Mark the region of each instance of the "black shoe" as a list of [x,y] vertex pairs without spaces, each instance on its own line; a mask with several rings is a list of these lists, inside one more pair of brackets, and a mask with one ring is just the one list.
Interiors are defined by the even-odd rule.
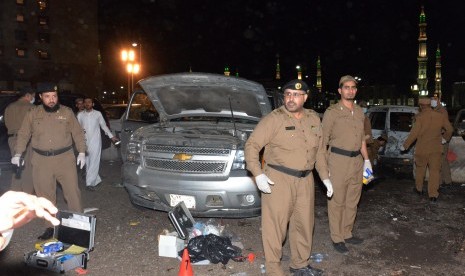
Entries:
[[425,194],[424,193],[423,191],[418,191],[414,186],[413,191],[418,195],[420,196]]
[[290,267],[289,269],[291,273],[293,273],[294,276],[318,276],[323,275],[323,271],[319,269],[311,267],[309,264],[308,266],[298,269],[297,269]]
[[364,240],[361,238],[360,238],[353,236],[353,237],[346,239],[345,240],[346,243],[357,245],[363,243]]
[[54,229],[55,228],[49,227],[48,227],[42,235],[38,237],[38,239],[43,240],[47,240],[53,237]]
[[437,197],[430,197],[430,202],[432,203],[436,203],[437,201]]
[[349,251],[345,245],[345,243],[344,242],[340,242],[336,243],[333,242],[333,246],[336,251],[343,254],[347,254]]

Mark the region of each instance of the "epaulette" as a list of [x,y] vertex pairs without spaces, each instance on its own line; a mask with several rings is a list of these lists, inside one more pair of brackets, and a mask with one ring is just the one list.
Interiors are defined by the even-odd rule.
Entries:
[[70,110],[72,113],[72,109],[70,107],[60,104],[60,110],[61,108]]
[[284,114],[284,111],[280,108],[276,108],[278,109],[275,109],[271,112],[278,114]]

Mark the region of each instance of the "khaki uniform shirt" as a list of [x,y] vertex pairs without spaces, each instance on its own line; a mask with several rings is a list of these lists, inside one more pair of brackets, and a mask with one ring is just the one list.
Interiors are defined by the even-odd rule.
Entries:
[[371,123],[369,117],[365,115],[364,124],[365,139],[366,141],[367,146],[374,143],[373,137],[372,134],[372,130]]
[[[439,112],[435,111],[430,108],[427,108],[416,115],[414,124],[409,135],[403,145],[405,149],[408,149],[416,139],[415,153],[427,154],[437,152],[442,152],[443,149],[442,144],[442,138],[449,141],[453,132],[453,127],[445,116]],[[441,132],[445,130],[443,135]]]
[[315,166],[319,174],[321,179],[329,179],[325,156],[325,150],[322,146],[322,134],[320,118],[313,110],[304,109],[304,114],[301,119],[297,119],[282,106],[262,118],[247,141],[245,147],[245,157],[247,164],[247,168],[255,177],[263,173],[259,158],[259,154],[262,148],[265,147],[263,159],[269,164],[279,165],[296,170],[312,170]]
[[331,106],[325,111],[322,124],[323,124],[324,144],[326,146],[335,147],[349,151],[357,151],[361,149],[362,144],[362,140],[365,140],[365,133],[364,126],[365,116],[362,110],[358,105],[354,105],[354,109],[353,112],[342,104],[342,102],[339,102]]
[[26,101],[22,97],[20,99],[10,104],[5,110],[5,124],[8,130],[8,134],[12,134],[13,135],[17,134],[20,128],[24,118],[28,111],[35,107],[34,105]]
[[32,147],[41,150],[56,150],[71,146],[74,140],[78,152],[83,153],[86,151],[86,147],[84,133],[75,116],[72,110],[62,104],[57,112],[46,112],[42,105],[35,107],[27,114],[21,127],[18,132],[17,143],[15,150],[16,155],[22,153],[25,149],[30,137]]
[[444,115],[448,120],[448,113],[446,109],[447,108],[445,108],[439,103],[437,104],[439,105],[435,108],[433,110],[438,112]]

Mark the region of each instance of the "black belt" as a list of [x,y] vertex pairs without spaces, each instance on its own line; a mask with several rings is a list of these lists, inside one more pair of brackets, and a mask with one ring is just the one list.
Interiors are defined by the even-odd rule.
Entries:
[[45,151],[34,148],[32,149],[36,152],[41,155],[46,156],[53,156],[61,154],[70,150],[71,148],[72,150],[72,146],[70,146],[56,150],[53,150]]
[[335,147],[331,147],[331,152],[342,155],[350,157],[355,157],[361,154],[360,150],[356,151],[350,151]]
[[311,172],[311,170],[304,170],[302,171],[296,170],[282,166],[278,165],[268,164],[266,164],[270,167],[276,170],[287,174],[292,176],[302,178],[308,176]]

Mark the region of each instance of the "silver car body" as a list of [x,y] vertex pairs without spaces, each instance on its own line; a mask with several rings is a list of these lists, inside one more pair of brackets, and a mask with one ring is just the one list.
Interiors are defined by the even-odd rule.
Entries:
[[375,106],[368,109],[367,115],[369,116],[372,128],[373,139],[376,139],[384,133],[388,136],[388,140],[384,148],[380,149],[380,152],[378,153],[380,165],[394,169],[398,171],[411,173],[413,164],[413,157],[414,147],[411,147],[408,151],[402,152],[400,149],[403,143],[406,139],[413,125],[414,117],[418,112],[418,108],[410,106],[387,105],[385,106]]
[[[253,179],[246,169],[243,153],[245,142],[262,116],[271,111],[271,105],[265,90],[260,84],[240,78],[200,73],[184,73],[152,77],[141,80],[139,84],[143,91],[135,93],[123,119],[122,136],[125,153],[122,171],[123,183],[129,194],[131,200],[134,204],[158,210],[169,211],[180,201],[184,201],[194,216],[213,217],[247,217],[259,215],[261,204],[260,196]],[[157,117],[158,122],[141,127],[141,120],[134,120],[137,129],[131,133],[131,109],[136,109],[145,104],[134,103],[134,99],[145,93],[153,105],[148,117],[153,119]]]

